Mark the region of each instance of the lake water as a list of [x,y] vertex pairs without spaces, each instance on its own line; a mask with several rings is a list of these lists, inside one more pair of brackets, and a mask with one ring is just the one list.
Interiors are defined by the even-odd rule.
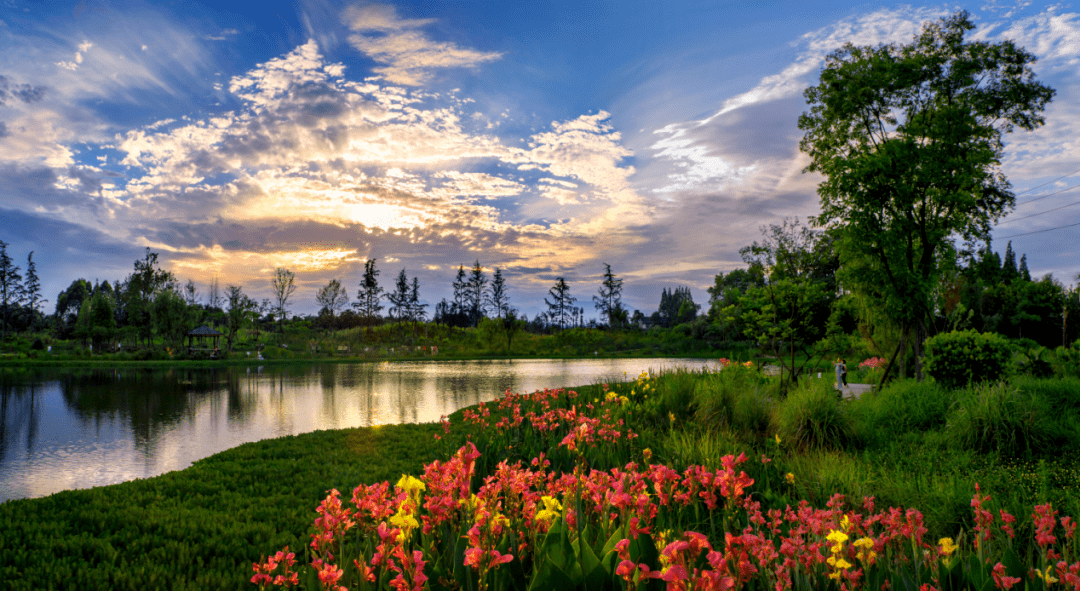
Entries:
[[563,388],[634,377],[645,369],[699,368],[708,363],[702,359],[650,359],[570,360],[415,361],[274,367],[228,367],[200,369],[80,369],[0,370],[0,501],[44,496],[63,490],[111,484],[182,469],[195,461],[246,442],[320,430],[389,424],[434,422],[460,408],[494,399],[504,391],[529,392],[544,388]]

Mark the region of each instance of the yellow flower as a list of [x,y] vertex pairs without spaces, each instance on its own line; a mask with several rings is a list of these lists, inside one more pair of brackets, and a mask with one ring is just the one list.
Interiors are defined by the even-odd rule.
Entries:
[[537,521],[544,522],[549,522],[557,518],[562,510],[562,507],[558,499],[550,496],[542,496],[541,498],[544,508],[539,511],[536,516]]
[[674,413],[669,411],[669,419],[671,423],[674,423],[675,421],[675,417]]
[[778,433],[775,436],[775,441],[777,446],[780,446],[781,442],[781,439]]
[[620,395],[619,400],[621,404],[625,404],[629,403],[629,398],[625,396],[621,396]]
[[850,530],[850,521],[848,516],[844,515],[840,523],[842,530],[846,531]]
[[947,556],[951,555],[958,547],[951,538],[940,538],[939,543],[941,553]]
[[830,533],[826,537],[827,540],[834,543],[841,544],[849,539],[849,536],[845,533],[841,531],[837,530],[830,530]]
[[874,545],[874,540],[868,537],[864,537],[855,541],[853,544],[856,547],[863,550],[867,550],[871,549]]
[[410,497],[417,498],[419,497],[419,492],[426,490],[425,484],[420,480],[411,476],[403,474],[397,483],[396,487],[409,494]]
[[652,457],[652,452],[650,448],[645,448],[642,453],[645,460],[645,461],[649,461]]
[[795,481],[795,477],[794,474],[790,472],[786,474],[785,478],[788,483],[793,485]]
[[753,363],[752,361],[748,361],[744,363],[744,366],[747,368],[751,368],[753,367]]
[[1052,566],[1046,566],[1045,574],[1038,569],[1033,569],[1039,578],[1043,579],[1047,585],[1059,582],[1057,578],[1051,575]]

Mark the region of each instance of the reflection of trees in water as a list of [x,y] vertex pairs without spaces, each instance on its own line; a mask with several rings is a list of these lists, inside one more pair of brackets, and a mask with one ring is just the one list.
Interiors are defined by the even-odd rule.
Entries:
[[151,456],[159,435],[165,428],[194,421],[200,406],[206,403],[216,407],[225,395],[230,420],[243,420],[252,414],[255,399],[245,395],[233,368],[215,368],[210,369],[177,369],[161,370],[139,369],[107,370],[96,369],[79,372],[63,372],[58,377],[62,395],[69,408],[82,422],[97,425],[105,418],[119,419],[130,426],[136,449]]
[[28,451],[34,447],[40,422],[40,409],[37,397],[39,386],[36,378],[19,372],[17,376],[8,372],[0,372],[0,464],[6,457],[9,450],[15,450],[25,427],[25,444]]

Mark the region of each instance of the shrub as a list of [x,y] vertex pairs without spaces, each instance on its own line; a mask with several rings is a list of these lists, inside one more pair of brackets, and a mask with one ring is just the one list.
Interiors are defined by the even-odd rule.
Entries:
[[998,380],[1003,376],[1011,358],[1011,349],[1007,340],[997,333],[979,333],[975,330],[944,332],[928,339],[925,344],[925,369],[930,376],[948,388],[959,388],[971,383]]
[[1053,412],[1045,400],[1003,381],[970,387],[961,394],[950,413],[946,429],[954,443],[966,448],[984,452],[997,451],[1003,455],[1015,457],[1025,455],[1030,456],[1042,449],[1048,449],[1062,438],[1063,432],[1053,419]]
[[802,380],[779,405],[776,419],[779,433],[782,439],[799,448],[835,448],[844,446],[852,440],[853,431],[848,411],[839,401],[833,383],[828,380]]

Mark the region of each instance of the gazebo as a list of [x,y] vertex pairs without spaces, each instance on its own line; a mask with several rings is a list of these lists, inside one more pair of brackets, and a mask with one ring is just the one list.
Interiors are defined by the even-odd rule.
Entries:
[[[218,349],[218,338],[224,335],[216,330],[204,325],[193,330],[187,333],[189,344],[189,352],[194,352],[197,350],[216,352]],[[206,339],[212,339],[212,347],[206,347]],[[193,346],[197,338],[201,346],[197,349]]]

